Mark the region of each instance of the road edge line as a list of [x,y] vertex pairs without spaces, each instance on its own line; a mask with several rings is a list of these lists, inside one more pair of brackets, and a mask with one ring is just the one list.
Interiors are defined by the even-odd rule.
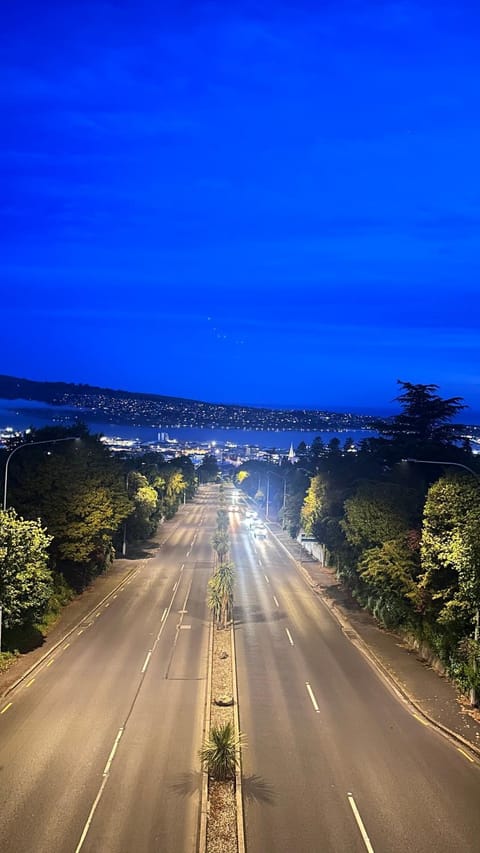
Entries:
[[232,617],[231,633],[232,682],[234,705],[234,722],[237,739],[236,748],[237,767],[235,775],[236,816],[237,828],[237,847],[238,853],[245,853],[245,836],[243,806],[242,779],[241,750],[241,746],[239,741],[240,733],[238,694],[236,656],[235,635],[235,625]]
[[[357,645],[358,649],[377,671],[411,708],[415,709],[435,729],[449,740],[459,743],[475,755],[476,759],[480,759],[480,749],[449,728],[426,713],[408,693],[358,633],[348,619],[321,589],[301,563],[295,558],[273,530],[269,527],[271,534],[288,555],[307,584],[318,596],[321,601],[338,623],[347,639],[353,644]],[[345,633],[345,628],[355,635],[354,640]]]
[[4,698],[12,692],[33,672],[58,649],[59,646],[74,633],[84,621],[94,614],[96,610],[100,607],[113,595],[122,587],[133,573],[144,566],[137,566],[132,568],[119,584],[110,591],[106,596],[79,619],[75,625],[50,649],[21,676],[0,695],[0,699]]

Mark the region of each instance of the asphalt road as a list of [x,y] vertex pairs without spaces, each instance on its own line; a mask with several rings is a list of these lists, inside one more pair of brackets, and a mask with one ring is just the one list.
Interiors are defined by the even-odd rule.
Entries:
[[88,620],[83,623],[67,642],[1,704],[0,715],[0,850],[4,853],[134,853],[161,851],[184,853],[197,850],[201,783],[198,750],[202,740],[209,628],[209,616],[206,606],[206,587],[212,564],[211,538],[215,524],[217,489],[203,488],[194,502],[181,508],[176,523],[158,553]]
[[480,849],[480,767],[435,731],[413,715],[341,629],[321,600],[307,585],[283,549],[269,535],[267,540],[253,540],[242,515],[232,512],[234,562],[236,566],[236,640],[241,731],[245,732],[248,745],[243,755],[243,788],[247,853],[417,853],[477,853]]

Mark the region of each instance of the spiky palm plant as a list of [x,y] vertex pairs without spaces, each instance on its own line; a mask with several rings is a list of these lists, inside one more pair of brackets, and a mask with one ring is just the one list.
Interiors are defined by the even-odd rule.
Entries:
[[209,737],[199,754],[202,762],[212,779],[216,781],[224,781],[233,779],[238,765],[236,753],[236,747],[245,742],[241,733],[236,738],[231,723],[228,722],[222,725],[214,726],[211,728]]

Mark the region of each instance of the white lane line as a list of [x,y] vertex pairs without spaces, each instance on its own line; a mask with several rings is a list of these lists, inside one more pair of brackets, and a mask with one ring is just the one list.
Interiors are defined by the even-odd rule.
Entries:
[[150,658],[152,654],[152,651],[150,650],[147,655],[143,666],[141,672],[142,674],[146,671]]
[[116,599],[117,598],[117,594],[116,593],[113,597],[113,599]]
[[183,571],[185,563],[184,565],[183,563],[180,570]]
[[260,558],[258,561],[258,565],[261,566],[262,564],[262,562]]
[[268,576],[265,573],[264,575],[265,579],[267,583],[270,583]]
[[0,711],[0,714],[4,714],[12,705],[14,703],[10,702]]
[[105,608],[108,608],[110,605],[110,603],[106,603],[105,606]]
[[286,633],[288,638],[291,645],[292,646],[294,646],[294,642],[288,628],[285,628]]
[[165,608],[163,613],[162,615],[161,622],[163,622],[167,614],[167,608]]
[[83,628],[81,629],[77,632],[77,634],[78,636],[82,634],[84,630]]
[[274,601],[276,606],[279,607],[279,603],[275,595],[274,594],[273,599]]
[[175,583],[173,589],[174,593],[176,590],[178,585],[178,581],[176,582]]
[[368,853],[374,853],[374,851],[357,807],[353,796],[351,793],[347,793],[347,796],[363,840]]
[[79,853],[79,852],[83,846],[85,839],[87,835],[97,807],[108,779],[108,775],[104,775],[102,782],[96,797],[89,814],[87,821],[85,825],[79,842],[75,850],[75,853]]
[[123,733],[124,729],[120,728],[116,738],[109,757],[104,770],[103,775],[108,776],[112,762],[114,758],[118,745],[120,739]]
[[314,708],[317,713],[320,713],[320,710],[311,687],[309,683],[307,681],[306,683],[306,687],[308,692]]

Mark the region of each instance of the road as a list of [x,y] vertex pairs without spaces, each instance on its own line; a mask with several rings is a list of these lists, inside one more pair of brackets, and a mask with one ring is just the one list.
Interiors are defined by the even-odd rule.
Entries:
[[266,540],[253,540],[241,515],[231,512],[233,557],[236,567],[236,637],[240,722],[248,744],[243,756],[244,798],[247,853],[393,853],[477,853],[480,849],[480,768],[432,728],[413,715],[341,629],[321,600],[307,585],[281,546],[269,535]]
[[182,507],[175,521],[167,523],[166,539],[156,556],[146,562],[127,583],[74,632],[71,638],[0,705],[0,850],[5,853],[134,853],[142,851],[188,852],[197,850],[200,800],[200,768],[198,754],[203,729],[209,626],[209,616],[206,606],[206,587],[212,564],[211,538],[215,523],[217,488],[203,488],[193,503]]

